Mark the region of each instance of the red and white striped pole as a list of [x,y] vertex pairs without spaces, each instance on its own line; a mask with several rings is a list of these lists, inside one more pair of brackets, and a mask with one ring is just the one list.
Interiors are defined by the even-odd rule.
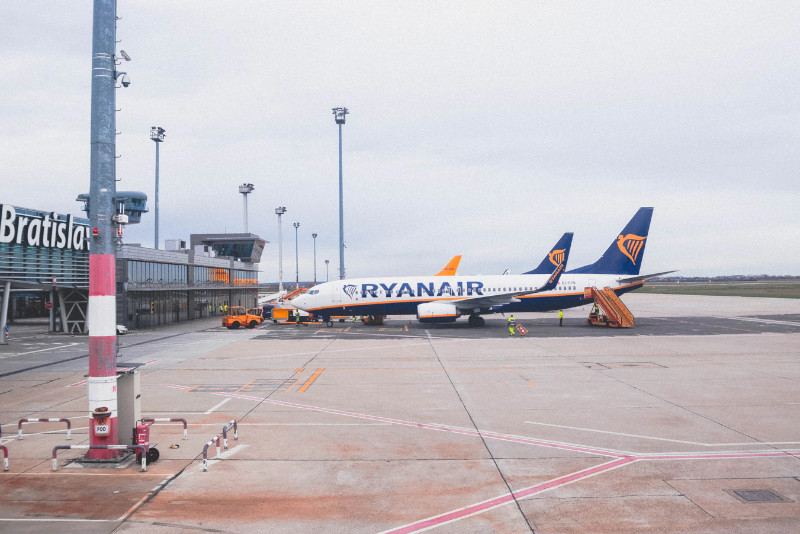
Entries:
[[[115,84],[117,73],[115,68],[116,0],[94,0],[93,25],[91,129],[90,194],[89,212],[92,230],[89,263],[89,297],[88,301],[89,357],[88,395],[90,422],[90,446],[117,445],[116,324],[115,252],[113,241],[113,220],[116,191],[115,166]],[[117,449],[90,449],[85,458],[94,459],[112,458],[120,455]],[[98,436],[96,421],[92,416],[97,408],[106,408],[111,414],[103,423],[102,430]]]

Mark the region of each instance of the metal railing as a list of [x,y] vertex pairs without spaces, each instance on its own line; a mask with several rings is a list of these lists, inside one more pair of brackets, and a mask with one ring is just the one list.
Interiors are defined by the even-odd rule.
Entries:
[[69,419],[63,418],[24,418],[19,420],[18,425],[18,439],[21,440],[23,439],[23,434],[22,427],[23,423],[50,422],[65,422],[67,425],[67,439],[71,439],[71,423]]

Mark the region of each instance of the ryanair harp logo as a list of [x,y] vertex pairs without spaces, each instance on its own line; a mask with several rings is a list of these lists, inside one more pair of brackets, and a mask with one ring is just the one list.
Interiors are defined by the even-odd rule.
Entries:
[[622,253],[630,259],[635,266],[636,262],[641,251],[644,246],[647,236],[642,237],[632,234],[628,234],[624,236],[619,234],[617,243],[618,247]]
[[554,250],[549,253],[549,260],[554,266],[558,266],[559,264],[563,262],[565,254],[565,248],[560,250]]
[[343,292],[347,295],[352,299],[354,299],[357,290],[357,286],[355,285],[349,284],[344,286],[343,287]]

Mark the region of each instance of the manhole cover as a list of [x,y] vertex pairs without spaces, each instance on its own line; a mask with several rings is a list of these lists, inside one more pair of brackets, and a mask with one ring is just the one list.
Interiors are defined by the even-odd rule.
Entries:
[[742,501],[747,502],[771,503],[792,502],[788,499],[786,499],[771,490],[729,490],[728,492],[738,498]]

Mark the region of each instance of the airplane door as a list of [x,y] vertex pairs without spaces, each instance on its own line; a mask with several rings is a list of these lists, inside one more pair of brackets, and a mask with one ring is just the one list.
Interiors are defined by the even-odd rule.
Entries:
[[342,299],[342,291],[340,287],[335,287],[333,290],[333,296],[332,301],[335,303],[340,303]]

